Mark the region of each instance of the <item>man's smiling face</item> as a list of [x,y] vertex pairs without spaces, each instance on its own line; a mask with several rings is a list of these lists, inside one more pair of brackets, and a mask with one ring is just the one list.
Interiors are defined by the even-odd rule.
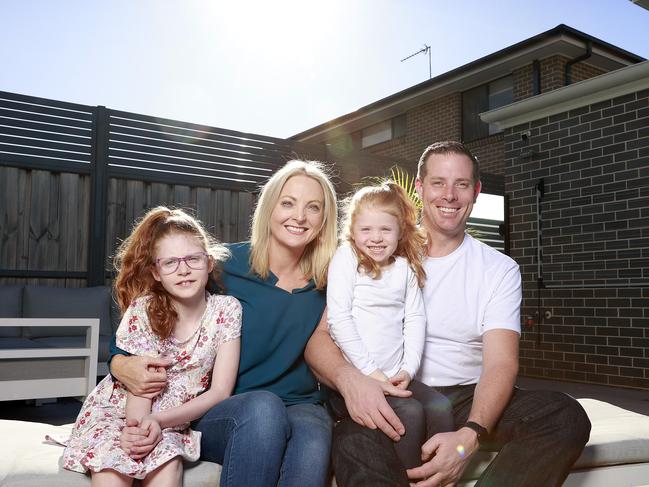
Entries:
[[452,152],[444,154],[431,154],[426,161],[426,169],[424,178],[416,181],[417,191],[423,203],[423,225],[433,239],[437,236],[446,239],[458,239],[458,244],[462,240],[468,219],[480,190],[480,182],[473,179],[473,165],[471,160],[467,155]]

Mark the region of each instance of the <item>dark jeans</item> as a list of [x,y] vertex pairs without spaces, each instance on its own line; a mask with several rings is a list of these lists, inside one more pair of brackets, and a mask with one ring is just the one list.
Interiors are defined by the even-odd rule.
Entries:
[[[412,380],[408,388],[414,394],[409,398],[387,397],[388,402],[405,427],[405,433],[401,438],[399,442],[393,443],[397,455],[405,468],[413,468],[421,464],[421,447],[427,438],[439,432],[452,431],[454,427],[454,422],[451,402],[442,394],[420,382]],[[330,392],[329,406],[334,418],[339,419],[349,417],[344,400],[338,393]]]
[[[476,485],[482,487],[544,487],[561,486],[589,438],[590,422],[585,412],[576,400],[565,394],[552,391],[529,391],[516,388],[510,402],[489,438],[481,444],[481,448],[500,452],[485,470]],[[409,486],[406,474],[391,446],[391,440],[379,431],[361,427],[346,418],[335,427],[332,457],[338,487],[380,487]],[[474,385],[436,388],[452,402],[456,428],[460,427],[468,418],[473,399]]]

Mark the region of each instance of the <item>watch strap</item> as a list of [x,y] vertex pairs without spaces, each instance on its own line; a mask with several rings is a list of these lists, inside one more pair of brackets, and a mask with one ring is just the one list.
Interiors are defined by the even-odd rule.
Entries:
[[486,428],[475,422],[471,421],[467,421],[463,426],[471,429],[475,431],[477,435],[478,442],[482,441],[488,434],[488,432]]

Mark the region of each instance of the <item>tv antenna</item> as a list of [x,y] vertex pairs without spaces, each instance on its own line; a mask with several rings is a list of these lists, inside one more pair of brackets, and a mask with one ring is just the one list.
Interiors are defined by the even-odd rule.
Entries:
[[419,54],[426,53],[428,54],[429,74],[429,79],[433,78],[432,77],[431,51],[431,47],[428,45],[424,44],[424,47],[418,51],[400,60],[402,62],[411,58]]

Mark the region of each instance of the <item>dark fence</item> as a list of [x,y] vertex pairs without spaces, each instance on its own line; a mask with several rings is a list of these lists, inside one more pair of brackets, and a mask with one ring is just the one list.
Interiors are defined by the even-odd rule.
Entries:
[[63,285],[95,285],[103,283],[107,277],[108,259],[120,239],[127,235],[133,221],[148,208],[160,204],[192,208],[209,229],[226,242],[245,239],[257,189],[275,169],[291,158],[325,159],[325,147],[159,118],[9,93],[0,92],[0,277],[6,282],[34,282]]
[[[395,164],[409,171],[415,163],[358,152],[342,152],[323,145],[316,145],[108,109],[102,106],[94,107],[4,92],[0,92],[0,282],[76,286],[103,284],[110,275],[109,259],[119,241],[127,235],[133,222],[149,208],[161,204],[191,208],[213,234],[225,242],[246,239],[257,190],[276,169],[292,158],[314,159],[329,162],[334,170],[334,183],[342,194],[366,177],[387,174]],[[487,183],[499,195],[502,178],[491,179]]]

